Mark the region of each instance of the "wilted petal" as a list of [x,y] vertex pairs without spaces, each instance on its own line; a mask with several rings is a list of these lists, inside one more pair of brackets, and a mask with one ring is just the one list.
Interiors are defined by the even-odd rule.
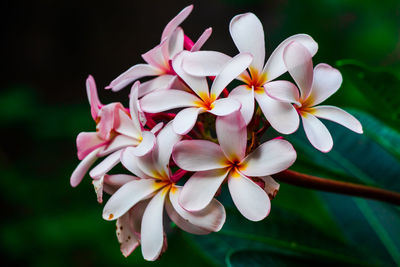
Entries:
[[103,176],[110,170],[120,162],[120,158],[122,151],[123,150],[120,150],[116,151],[107,157],[94,168],[89,172],[90,176],[94,179],[98,179]]
[[84,158],[91,152],[95,149],[101,146],[103,146],[108,142],[100,138],[97,132],[82,132],[78,134],[76,141],[78,156],[79,160],[82,160]]
[[282,102],[293,103],[298,104],[296,105],[301,106],[299,99],[300,99],[299,92],[297,88],[293,83],[286,81],[271,81],[273,82],[269,82],[264,85],[265,91],[269,97]]
[[182,67],[184,71],[191,75],[204,77],[207,76],[215,76],[220,73],[222,69],[231,59],[231,57],[225,54],[219,52],[213,51],[199,51],[197,52],[193,52],[185,56],[182,63]]
[[330,120],[339,124],[357,133],[362,134],[363,132],[362,126],[360,122],[354,117],[352,115],[341,109],[333,106],[318,106],[311,109],[313,115],[319,118]]
[[76,187],[80,183],[87,172],[97,159],[97,153],[103,148],[101,147],[96,149],[90,153],[81,161],[73,172],[70,178],[70,183],[72,187]]
[[178,15],[173,18],[166,26],[163,31],[162,35],[161,40],[162,41],[174,32],[177,27],[187,18],[193,9],[193,5],[190,5],[186,7],[178,13]]
[[331,136],[328,130],[324,124],[318,119],[310,113],[302,112],[301,114],[304,130],[308,139],[313,146],[322,152],[327,153],[332,149],[333,145],[333,141]]
[[264,34],[263,27],[259,19],[252,13],[246,13],[235,16],[230,23],[230,33],[234,42],[236,46],[240,52],[248,52],[252,54],[254,58],[251,66],[257,70],[262,70],[264,64],[265,56],[265,47]]
[[130,214],[126,212],[126,214],[117,219],[116,226],[116,232],[118,240],[120,244],[120,249],[122,253],[125,257],[128,257],[136,248],[139,244],[139,240],[136,236],[132,223]]
[[182,110],[178,113],[177,114],[173,121],[173,126],[174,130],[177,134],[184,135],[191,131],[195,124],[199,113],[202,109],[196,107],[194,108],[187,108]]
[[229,169],[225,168],[221,169],[197,172],[193,175],[189,179],[185,184],[180,194],[179,199],[179,204],[185,209],[189,211],[199,211],[207,207],[212,200],[217,191],[228,174]]
[[213,102],[213,106],[214,106],[211,110],[207,111],[217,116],[225,116],[239,110],[241,106],[240,102],[235,99],[231,98],[223,98],[217,100]]
[[176,108],[188,107],[195,106],[195,102],[199,101],[199,98],[192,94],[177,90],[171,89],[167,90],[155,91],[151,93],[146,95],[140,100],[140,104],[143,111],[149,113],[157,113]]
[[296,158],[296,152],[292,145],[288,141],[280,139],[274,139],[264,143],[258,147],[245,158],[240,164],[240,172],[247,176],[252,177],[256,176],[256,177],[269,175],[274,174],[287,169],[295,162]]
[[243,216],[249,220],[254,221],[259,221],[265,218],[269,214],[271,206],[269,197],[263,189],[248,178],[244,176],[238,172],[232,171],[228,179],[228,185],[231,196],[233,201],[235,205]]
[[336,69],[326,64],[318,64],[314,69],[314,75],[311,94],[309,98],[310,102],[307,101],[310,106],[317,105],[321,103],[336,92],[340,87],[343,80],[341,73]]
[[275,197],[279,190],[280,186],[280,184],[275,181],[271,176],[264,176],[262,177],[256,177],[263,181],[263,185],[262,187],[264,190],[268,195],[270,199],[273,199]]
[[210,27],[205,30],[199,38],[194,44],[190,51],[193,52],[195,52],[201,49],[201,48],[207,40],[208,40],[212,33],[212,28]]
[[228,98],[232,98],[240,102],[241,106],[240,111],[245,121],[245,122],[247,126],[250,122],[253,116],[254,112],[254,92],[253,88],[248,88],[248,86],[246,85],[242,85],[237,87],[231,91]]
[[98,113],[102,105],[98,97],[97,89],[94,78],[90,75],[89,76],[86,81],[86,87],[87,93],[91,107],[91,113],[93,120],[96,120]]
[[98,203],[102,203],[103,201],[103,189],[104,177],[103,175],[100,179],[94,180],[93,179],[92,183],[94,187],[97,198]]

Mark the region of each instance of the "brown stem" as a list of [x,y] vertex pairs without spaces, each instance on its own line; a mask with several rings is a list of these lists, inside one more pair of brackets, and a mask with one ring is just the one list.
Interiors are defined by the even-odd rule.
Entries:
[[338,181],[330,179],[317,177],[293,171],[287,170],[280,173],[273,175],[274,178],[282,182],[302,187],[320,190],[330,192],[372,199],[382,201],[396,205],[400,205],[400,193],[395,192],[378,188],[367,186],[346,182]]

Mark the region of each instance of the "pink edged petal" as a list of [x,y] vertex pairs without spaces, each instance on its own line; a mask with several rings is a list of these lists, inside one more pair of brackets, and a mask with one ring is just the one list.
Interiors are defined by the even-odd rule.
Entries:
[[267,80],[269,81],[273,80],[281,75],[287,71],[286,67],[283,60],[283,52],[286,46],[293,41],[300,43],[305,47],[313,57],[315,55],[318,49],[318,44],[314,41],[312,37],[306,34],[296,34],[286,39],[278,45],[278,46],[273,52],[264,67],[263,73],[267,73]]
[[78,186],[89,169],[94,163],[97,159],[98,159],[97,154],[102,148],[102,147],[96,149],[91,152],[81,161],[73,172],[70,178],[70,183],[72,187],[74,187]]
[[228,179],[228,185],[231,196],[234,203],[237,208],[243,216],[249,220],[254,221],[259,221],[265,218],[269,214],[271,207],[270,199],[264,190],[250,179],[246,177],[238,172],[232,171]]
[[166,189],[159,191],[150,201],[147,207],[144,212],[141,227],[141,248],[143,256],[145,260],[152,261],[156,260],[159,256],[162,250],[164,241],[163,218],[163,213],[165,198],[167,193]]
[[100,157],[105,156],[117,150],[130,146],[138,146],[140,141],[124,135],[117,135],[105,148],[105,149],[99,152],[98,155]]
[[[119,109],[118,111],[119,117],[119,124],[116,128],[115,131],[119,133],[140,141],[142,139],[142,135],[140,125],[136,125],[139,123],[137,116],[138,115],[132,115],[132,117],[136,117],[136,122],[135,124],[133,119],[132,121],[128,114],[126,114],[124,110]],[[139,128],[136,127],[139,126]]]
[[214,106],[212,109],[207,112],[209,112],[217,116],[225,116],[237,111],[241,108],[241,103],[235,99],[233,98],[222,98],[224,99],[219,99],[213,102],[213,106]]
[[157,135],[162,128],[163,128],[164,124],[165,123],[161,122],[157,124],[150,130],[154,135]]
[[332,149],[333,145],[333,141],[331,136],[328,130],[324,124],[312,114],[303,112],[301,114],[304,130],[309,141],[314,147],[322,152],[327,153]]
[[103,201],[103,191],[104,177],[103,175],[100,179],[94,180],[92,182],[97,198],[98,203],[102,203]]
[[140,244],[139,240],[136,235],[135,232],[132,222],[130,213],[126,213],[126,214],[117,219],[116,226],[116,232],[118,240],[120,244],[120,249],[122,253],[125,257],[128,257],[136,248]]
[[90,171],[89,175],[94,179],[98,179],[105,175],[105,174],[120,162],[120,158],[122,151],[123,150],[119,150],[114,152],[108,156],[94,168]]
[[165,72],[169,69],[169,53],[168,49],[169,43],[169,39],[165,39],[158,45],[142,55],[142,58],[149,64],[155,68],[162,70]]
[[80,161],[84,158],[91,152],[97,148],[101,147],[99,146],[103,146],[108,142],[100,138],[97,132],[82,132],[78,134],[76,141],[77,149],[77,154]]
[[199,51],[197,52],[193,52],[189,54],[183,59],[182,66],[183,70],[190,75],[203,77],[208,76],[215,76],[219,74],[223,68],[231,59],[231,57],[225,54],[219,52],[213,51]]
[[158,68],[152,66],[147,64],[138,64],[133,66],[129,69],[123,73],[111,82],[109,86],[106,87],[106,89],[111,89],[114,91],[118,91],[120,90],[132,82],[143,77],[150,76],[155,76],[159,75],[163,73],[163,71]]
[[208,40],[212,33],[212,28],[210,27],[211,28],[207,28],[198,39],[194,44],[191,49],[190,51],[193,52],[199,51],[206,41]]
[[139,118],[140,114],[138,104],[138,95],[140,84],[139,80],[138,82],[137,80],[132,86],[129,98],[129,110],[131,118],[131,120],[135,128],[139,131],[140,131],[142,126]]
[[112,103],[104,106],[102,108],[99,113],[98,120],[100,117],[100,119],[96,127],[97,130],[100,137],[105,140],[109,140],[111,139],[113,135],[113,131],[119,124],[119,115],[118,115],[120,110],[124,110],[124,108],[121,103]]
[[300,43],[293,41],[287,45],[283,52],[283,59],[286,67],[288,71],[295,81],[301,92],[300,98],[303,100],[307,99],[311,91],[312,84],[313,80],[313,69],[312,56],[308,50]]
[[202,140],[185,140],[178,143],[174,146],[172,155],[175,162],[179,167],[185,170],[190,171],[201,171],[224,168],[229,165],[225,156],[220,146],[210,141]]
[[343,79],[341,73],[336,69],[332,67],[327,64],[321,64],[323,63],[317,65],[314,69],[314,77],[312,86],[312,90],[309,98],[310,100],[310,105],[317,105],[321,103],[336,92],[340,87],[342,83]]
[[169,52],[169,59],[171,59],[180,52],[184,49],[184,33],[182,29],[183,28],[178,27],[171,35],[168,42],[169,42],[168,46]]
[[355,117],[343,110],[334,106],[318,106],[311,109],[313,115],[319,118],[330,120],[339,124],[357,133],[362,134],[363,132],[362,126],[361,124]]
[[240,111],[245,121],[245,122],[247,126],[250,122],[253,116],[254,112],[254,91],[252,86],[251,90],[247,85],[242,85],[237,87],[231,91],[228,98],[232,98],[240,102],[241,106]]
[[[179,203],[179,197],[182,191],[182,187],[178,186],[169,191],[169,199],[175,212],[179,214],[179,215],[184,221],[196,226],[205,232],[204,234],[212,232],[218,232],[222,227],[225,221],[226,217],[225,209],[221,203],[215,199],[212,199],[210,203],[203,209],[199,211],[195,212],[189,212],[182,208]],[[183,228],[178,224],[179,227]],[[202,234],[200,233],[194,233],[197,234]]]
[[195,107],[197,108],[187,108],[182,110],[178,113],[177,114],[173,121],[173,128],[176,133],[182,135],[184,135],[191,131],[195,124],[197,120],[198,114],[203,110],[200,108]]
[[237,111],[229,115],[216,118],[216,132],[219,144],[223,152],[228,159],[232,162],[239,162],[245,157],[247,140],[247,129],[246,124],[240,112]]
[[223,90],[230,82],[236,78],[245,71],[252,61],[253,57],[250,53],[240,53],[229,61],[223,68],[220,73],[216,77],[211,88],[211,99],[217,99]]
[[138,202],[151,196],[159,187],[156,182],[152,179],[141,179],[129,182],[124,185],[116,192],[112,195],[106,204],[103,210],[103,219],[107,220],[111,220],[119,218],[123,215],[132,207]]
[[142,169],[138,166],[139,162],[139,159],[134,154],[132,150],[133,149],[132,147],[128,147],[122,152],[121,157],[121,162],[124,167],[137,176],[144,179],[150,179],[151,177],[141,170]]
[[174,81],[176,76],[172,75],[164,74],[145,82],[140,85],[140,88],[138,93],[138,97],[140,98],[149,93],[156,90],[162,90],[169,89]]
[[298,104],[296,105],[301,106],[301,103],[299,101],[300,97],[299,92],[297,88],[293,83],[286,81],[281,80],[283,81],[275,81],[269,82],[264,85],[265,91],[268,96],[274,99],[282,102],[293,103]]
[[149,113],[156,113],[165,111],[176,108],[188,107],[192,107],[196,105],[195,103],[199,101],[200,99],[194,95],[189,93],[177,90],[171,89],[167,90],[155,91],[143,97],[140,101],[140,105],[143,111]]
[[102,105],[98,97],[97,89],[94,78],[90,75],[89,76],[86,81],[86,87],[87,93],[91,107],[91,113],[93,120],[96,120],[98,113]]
[[247,176],[252,177],[258,177],[262,176],[271,175],[287,169],[295,162],[297,155],[295,150],[291,144],[288,141],[280,139],[274,139],[264,143],[258,147],[245,158],[240,164],[239,169],[241,173]]
[[204,77],[198,77],[187,74],[182,68],[182,62],[185,57],[190,54],[190,52],[185,50],[180,53],[173,59],[172,64],[174,70],[179,76],[191,89],[194,92],[201,98],[203,99],[208,98],[209,94],[209,90],[206,78]]
[[174,32],[177,27],[187,18],[192,11],[193,9],[193,5],[189,5],[182,10],[168,23],[164,29],[162,34],[161,41],[162,41]]
[[222,183],[225,179],[228,174],[229,170],[228,168],[219,169],[206,171],[197,172],[193,175],[189,179],[185,184],[180,194],[179,199],[179,204],[186,210],[191,212],[194,211],[199,211],[205,209],[209,205]]
[[140,157],[145,155],[151,151],[154,147],[156,143],[156,138],[154,134],[152,132],[148,131],[143,131],[142,134],[143,139],[142,140],[137,147],[132,147],[132,152],[135,156]]
[[262,177],[256,177],[262,180],[263,184],[262,183],[262,188],[268,195],[270,199],[276,198],[275,197],[279,190],[280,186],[280,184],[275,181],[271,176],[264,176]]
[[263,113],[273,128],[279,132],[285,134],[290,134],[294,132],[298,129],[300,120],[299,121],[299,116],[296,110],[291,103],[282,102],[275,100],[270,97],[264,92],[260,93],[256,93],[255,97]]
[[257,70],[261,71],[263,67],[265,58],[265,47],[264,34],[263,27],[259,19],[252,13],[246,13],[235,16],[231,21],[229,29],[233,40],[236,46],[240,52],[247,52],[251,53],[254,58],[251,66]]

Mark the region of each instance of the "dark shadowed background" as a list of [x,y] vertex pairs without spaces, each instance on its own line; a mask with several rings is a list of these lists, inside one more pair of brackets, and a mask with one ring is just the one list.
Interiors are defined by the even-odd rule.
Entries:
[[[102,206],[97,203],[90,180],[87,176],[80,186],[74,189],[69,186],[69,177],[78,162],[75,144],[76,135],[82,131],[92,131],[95,126],[91,118],[85,90],[85,80],[89,73],[95,77],[99,89],[104,88],[113,79],[132,65],[143,62],[140,55],[159,43],[162,31],[167,22],[186,6],[195,3],[194,11],[182,25],[186,34],[196,40],[206,27],[213,27],[213,34],[203,48],[221,51],[233,56],[237,53],[228,31],[229,20],[235,15],[246,12],[254,12],[264,24],[267,55],[284,39],[296,33],[309,33],[319,44],[319,51],[313,59],[315,63],[324,62],[335,65],[337,60],[352,58],[373,67],[383,67],[400,74],[400,1],[323,0],[303,1],[290,0],[262,1],[227,0],[179,1],[77,1],[1,1],[1,62],[0,123],[1,137],[0,156],[1,176],[0,181],[2,214],[0,234],[0,247],[2,263],[35,266],[154,265],[167,264],[183,266],[221,265],[221,260],[214,261],[197,242],[173,227],[169,230],[169,250],[157,263],[145,263],[138,248],[127,260],[120,253],[113,222],[106,222],[101,218]],[[297,200],[283,191],[308,194],[309,190],[302,189],[296,190],[283,184],[280,193],[288,206],[296,211]],[[127,99],[128,89],[116,93],[100,90],[100,99],[105,103]],[[394,240],[393,247],[382,244],[389,252],[390,264],[397,263],[400,240]],[[338,93],[336,105],[347,104],[348,95]],[[400,184],[388,184],[387,188],[400,190]],[[312,211],[312,200],[304,204]]]

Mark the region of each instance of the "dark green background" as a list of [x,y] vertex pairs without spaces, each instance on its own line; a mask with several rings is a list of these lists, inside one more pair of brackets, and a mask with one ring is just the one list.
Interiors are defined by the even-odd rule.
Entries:
[[[25,264],[29,266],[160,265],[199,266],[229,264],[236,266],[281,265],[298,265],[310,263],[392,265],[400,265],[400,220],[398,207],[334,194],[314,192],[282,184],[269,217],[262,222],[252,223],[239,216],[225,195],[220,196],[227,205],[228,221],[221,233],[203,237],[194,237],[183,233],[174,227],[168,228],[169,249],[157,263],[145,263],[138,248],[127,260],[121,255],[115,233],[115,224],[101,219],[102,206],[96,203],[94,191],[88,177],[74,190],[69,185],[69,177],[78,162],[75,144],[76,135],[82,131],[92,131],[95,126],[91,119],[84,85],[87,74],[93,74],[100,89],[133,64],[142,62],[139,56],[157,44],[164,26],[180,10],[192,2],[184,1],[113,1],[106,4],[98,1],[5,1],[1,2],[2,62],[0,105],[1,146],[0,153],[1,176],[0,180],[2,216],[0,234],[0,248],[3,263],[14,265]],[[267,55],[284,39],[296,33],[309,33],[319,44],[319,51],[314,58],[314,63],[324,62],[339,67],[345,78],[343,86],[330,102],[350,109],[362,122],[366,133],[361,137],[343,128],[327,123],[335,142],[334,150],[326,155],[315,151],[305,139],[301,131],[290,139],[300,155],[294,168],[306,172],[400,191],[399,83],[400,71],[400,1],[345,0],[283,1],[218,1],[204,0],[196,2],[194,11],[183,25],[186,33],[195,39],[209,26],[213,26],[213,35],[204,47],[233,55],[237,52],[228,32],[229,21],[234,15],[250,11],[255,13],[263,23],[266,37]],[[125,101],[129,90],[113,93],[101,90],[100,97],[103,102]],[[336,62],[343,59],[355,59],[351,61]]]

